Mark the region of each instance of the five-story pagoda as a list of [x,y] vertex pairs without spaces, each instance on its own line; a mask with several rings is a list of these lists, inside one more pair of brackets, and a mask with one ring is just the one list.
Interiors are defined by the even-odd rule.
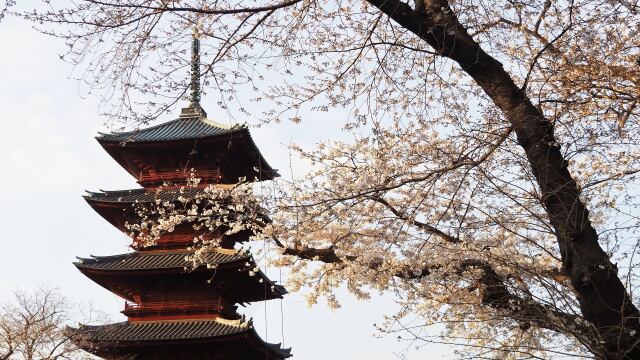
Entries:
[[[119,255],[84,258],[75,263],[76,267],[90,279],[126,300],[123,313],[128,319],[124,322],[100,326],[81,326],[77,329],[69,329],[74,342],[86,350],[106,359],[232,359],[236,360],[269,359],[274,360],[291,357],[290,350],[262,341],[251,324],[236,312],[237,304],[281,298],[286,292],[284,288],[272,282],[261,271],[251,275],[248,270],[257,267],[249,252],[234,249],[235,242],[247,241],[249,234],[243,233],[221,239],[219,247],[205,255],[208,266],[193,267],[188,259],[196,231],[190,226],[178,226],[175,231],[162,235],[152,247],[133,246],[136,251]],[[209,185],[222,186],[238,182],[241,178],[269,180],[279,175],[266,162],[255,145],[247,128],[243,126],[225,126],[208,120],[199,103],[199,42],[194,38],[192,57],[191,105],[183,110],[179,118],[156,126],[130,132],[102,134],[97,137],[98,142],[124,169],[136,178],[141,188],[122,191],[105,191],[88,193],[85,198],[92,208],[117,228],[128,233],[126,223],[136,221],[135,204],[174,202],[180,197],[193,196]],[[192,176],[200,179],[197,187],[181,188]],[[169,182],[173,187],[164,187]]]

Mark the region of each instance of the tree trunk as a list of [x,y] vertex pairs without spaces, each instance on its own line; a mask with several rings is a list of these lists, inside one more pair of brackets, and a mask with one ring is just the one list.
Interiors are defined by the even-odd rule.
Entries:
[[543,197],[543,202],[556,235],[563,265],[563,270],[570,278],[584,317],[595,326],[603,342],[602,351],[597,356],[603,359],[640,359],[640,315],[617,274],[617,269],[598,243],[598,235],[589,220],[589,214],[579,196],[579,190],[569,171],[555,138],[553,125],[517,86],[498,61],[483,51],[458,21],[445,0],[427,0],[422,11],[418,13],[406,4],[395,0],[367,0],[402,26],[416,34],[442,55],[456,61],[466,73],[470,75],[504,114],[516,133],[518,142],[524,150]]

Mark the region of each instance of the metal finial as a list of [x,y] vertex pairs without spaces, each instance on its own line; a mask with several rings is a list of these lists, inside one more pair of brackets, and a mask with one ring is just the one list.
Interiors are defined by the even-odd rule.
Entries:
[[206,117],[206,113],[202,108],[200,104],[201,97],[200,78],[200,49],[199,32],[197,27],[193,34],[192,43],[191,66],[190,99],[190,103],[187,108],[183,108],[180,116],[183,118],[195,118]]
[[199,105],[201,97],[200,91],[200,56],[199,52],[200,48],[200,44],[197,33],[194,33],[192,43],[191,70],[191,102],[190,106]]

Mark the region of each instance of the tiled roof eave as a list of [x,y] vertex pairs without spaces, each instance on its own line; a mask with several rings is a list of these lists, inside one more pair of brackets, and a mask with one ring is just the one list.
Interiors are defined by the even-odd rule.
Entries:
[[[194,268],[192,263],[184,259],[188,252],[171,252],[156,254],[144,254],[144,252],[136,252],[132,253],[101,257],[81,258],[74,264],[82,273],[91,278],[95,275],[111,276],[153,274],[187,274],[195,272],[214,272],[221,269],[227,269],[235,273],[235,269],[248,271],[255,266],[255,262],[251,254],[247,253],[223,254],[213,253],[207,256],[207,263],[217,265],[211,268],[204,264]],[[287,292],[284,287],[268,278],[262,271],[258,270],[254,276],[262,281],[260,287],[267,286],[270,299],[283,297]]]
[[240,335],[247,332],[251,327],[247,323],[227,321],[210,320],[192,321],[163,321],[134,323],[126,322],[96,326],[92,326],[82,325],[78,328],[69,328],[75,338],[80,338],[87,341],[94,342],[132,342],[157,341],[211,339],[232,335]]
[[248,129],[245,128],[246,132],[247,139],[249,146],[255,149],[256,153],[260,160],[261,167],[262,167],[261,171],[264,171],[266,175],[273,177],[273,178],[280,177],[280,175],[277,170],[271,167],[260,151],[252,137]]
[[[190,118],[192,119],[181,119],[170,121],[166,123],[147,128],[134,131],[120,133],[106,134],[102,133],[96,138],[101,145],[106,148],[115,148],[124,146],[132,146],[165,145],[169,142],[177,144],[183,141],[188,141],[197,140],[202,142],[217,141],[226,139],[230,136],[238,136],[245,139],[248,151],[255,154],[261,167],[266,180],[281,176],[278,172],[270,166],[255,143],[248,128],[243,125],[223,128],[218,125],[212,125],[201,119]],[[201,128],[198,132],[194,128]]]
[[[92,274],[97,275],[119,276],[120,275],[141,275],[164,274],[184,274],[208,272],[212,273],[216,271],[216,269],[232,269],[234,268],[233,264],[224,264],[220,265],[215,268],[208,268],[205,266],[201,266],[196,268],[188,267],[155,268],[109,269],[90,267],[84,266],[78,262],[74,262],[74,264],[79,271],[88,276]],[[238,263],[236,267],[241,267]]]
[[140,188],[139,189],[112,191],[106,191],[102,190],[98,192],[85,191],[88,193],[82,197],[89,203],[125,203],[150,202],[154,202],[158,200],[163,201],[178,201],[179,197],[183,197],[186,199],[191,199],[205,191],[201,188],[190,189],[192,188],[185,189],[181,191],[180,189],[156,190],[147,190]]
[[162,321],[143,323],[131,323],[127,322],[98,326],[90,326],[82,325],[78,328],[68,327],[64,330],[78,345],[96,345],[100,347],[126,347],[130,345],[146,345],[174,343],[196,343],[225,341],[236,338],[244,338],[251,341],[259,349],[266,349],[273,354],[286,359],[291,356],[291,348],[282,348],[280,344],[267,343],[262,340],[253,327],[251,323],[231,320],[217,319],[216,320],[194,321],[176,321],[172,322]]
[[[74,263],[78,268],[89,269],[119,271],[154,270],[165,270],[176,269],[181,270],[192,267],[192,263],[185,258],[192,253],[188,252],[144,253],[146,252],[134,252],[130,253],[108,256],[93,256],[90,258],[79,258],[79,261]],[[253,259],[251,255],[247,253],[235,252],[224,253],[218,252],[211,252],[205,256],[208,263],[222,266],[226,265],[231,266],[237,266],[242,265],[247,262],[253,263]],[[207,268],[204,265],[199,268]]]
[[146,128],[116,133],[101,133],[95,138],[102,144],[116,144],[120,145],[124,144],[151,143],[163,143],[184,140],[205,139],[209,138],[214,139],[221,136],[242,132],[247,127],[241,126],[225,126],[203,118],[194,117],[192,118],[180,118]]

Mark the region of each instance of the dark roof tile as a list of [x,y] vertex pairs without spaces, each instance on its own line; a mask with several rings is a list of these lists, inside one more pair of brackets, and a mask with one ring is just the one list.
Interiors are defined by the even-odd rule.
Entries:
[[247,331],[251,326],[247,323],[243,323],[239,321],[220,321],[210,320],[208,321],[159,322],[141,323],[134,323],[124,322],[100,326],[90,326],[84,325],[77,329],[80,334],[88,339],[102,341],[126,341],[165,340],[188,339],[203,339],[235,334]]
[[68,327],[67,331],[76,342],[83,343],[103,343],[108,342],[114,345],[130,342],[146,342],[181,340],[212,340],[216,338],[233,335],[247,334],[266,345],[271,351],[284,358],[291,357],[291,348],[281,348],[280,344],[264,343],[256,333],[251,322],[236,321],[232,320],[218,319],[214,320],[184,321],[164,321],[137,323],[124,322],[99,326],[82,325],[78,328]]
[[181,140],[198,139],[237,132],[247,128],[243,126],[225,126],[204,118],[181,118],[147,128],[127,132],[99,134],[96,138],[101,142],[155,142]]
[[201,188],[186,188],[182,190],[178,189],[156,190],[148,190],[140,188],[140,189],[109,191],[92,192],[88,191],[84,197],[87,201],[112,202],[118,203],[153,202],[157,200],[164,201],[177,201],[180,196],[184,197],[186,199],[192,199],[198,194],[202,193],[205,190]]
[[[80,268],[85,268],[105,270],[120,270],[124,271],[129,270],[166,269],[182,269],[187,267],[191,267],[193,263],[187,259],[189,252],[177,252],[149,253],[142,251],[138,251],[130,253],[110,256],[94,256],[91,258],[79,258],[79,262],[73,263]],[[247,253],[237,252],[216,251],[206,254],[206,264],[214,264],[218,265],[241,261],[252,261],[251,255]]]

